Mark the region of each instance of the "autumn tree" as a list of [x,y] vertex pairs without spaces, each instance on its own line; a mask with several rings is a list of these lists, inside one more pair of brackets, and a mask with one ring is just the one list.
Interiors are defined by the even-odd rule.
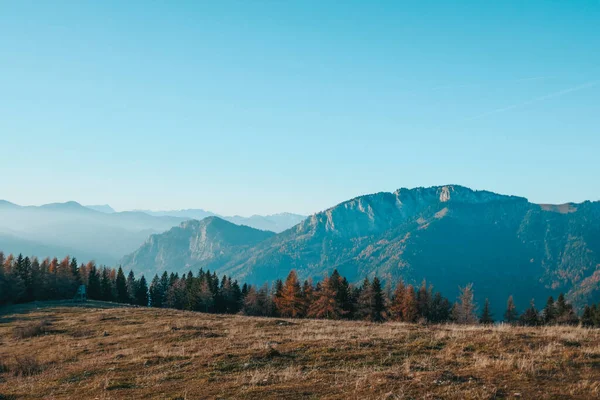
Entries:
[[403,297],[401,309],[402,319],[405,322],[416,322],[417,316],[417,306],[415,288],[411,285],[407,285]]
[[392,296],[389,313],[392,320],[397,321],[403,321],[403,306],[404,296],[406,288],[403,281],[401,279],[397,284]]
[[476,316],[476,305],[474,301],[474,296],[472,284],[469,284],[464,287],[459,288],[459,295],[458,300],[455,304],[453,311],[453,318],[456,323],[461,324],[472,324],[477,323],[478,320]]
[[308,316],[312,318],[317,318],[338,319],[342,316],[343,312],[336,299],[336,294],[333,289],[332,285],[329,284],[329,277],[326,277],[323,281],[318,284],[314,292],[314,301],[310,306],[308,312]]
[[507,323],[513,324],[517,321],[519,316],[512,295],[510,295],[507,301],[507,305],[506,310],[504,314],[504,321]]
[[291,270],[287,277],[285,282],[282,287],[280,294],[276,298],[276,306],[279,315],[283,317],[290,317],[295,318],[304,316],[305,313],[304,304],[301,287],[296,274],[295,270]]

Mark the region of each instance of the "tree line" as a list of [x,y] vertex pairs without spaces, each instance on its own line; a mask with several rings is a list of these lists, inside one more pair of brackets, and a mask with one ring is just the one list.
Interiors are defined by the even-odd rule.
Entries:
[[[121,268],[98,267],[94,262],[79,265],[75,258],[66,257],[62,260],[46,258],[40,262],[37,258],[7,256],[0,252],[0,305],[34,301],[72,299],[80,285],[86,285],[88,299],[162,308],[170,308],[211,313],[242,314],[253,316],[363,320],[378,322],[388,321],[473,324],[492,324],[496,322],[487,299],[480,313],[474,299],[474,291],[471,284],[461,288],[457,300],[452,302],[423,281],[419,288],[400,281],[393,287],[388,283],[384,288],[379,278],[365,279],[361,285],[353,285],[336,271],[315,284],[310,280],[300,281],[295,271],[291,271],[285,280],[278,280],[272,285],[257,286],[239,283],[226,275],[219,278],[215,272],[200,270],[195,276],[191,271],[182,275],[164,272],[149,283],[143,275],[138,279],[131,270],[126,276]],[[572,306],[561,293],[555,301],[551,296],[540,312],[532,301],[528,308],[519,314],[511,295],[508,299],[505,313],[498,321],[527,326],[556,325],[581,325],[600,328],[600,305],[587,305],[579,318]]]

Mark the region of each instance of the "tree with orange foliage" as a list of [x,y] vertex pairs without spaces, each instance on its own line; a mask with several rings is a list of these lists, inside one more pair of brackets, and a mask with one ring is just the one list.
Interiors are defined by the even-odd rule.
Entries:
[[292,270],[288,275],[281,291],[280,296],[276,297],[276,306],[279,315],[283,317],[290,317],[295,318],[304,316],[305,312],[305,306],[300,285],[295,270]]
[[312,318],[316,318],[339,319],[343,312],[336,299],[336,293],[333,289],[328,276],[323,281],[318,284],[314,294],[314,299],[308,311],[308,316]]
[[392,300],[390,307],[390,318],[395,321],[403,321],[403,308],[404,296],[406,288],[403,281],[401,279],[397,285],[393,295]]
[[415,322],[417,317],[417,305],[415,289],[412,285],[408,285],[405,289],[401,308],[402,312],[402,320],[405,322]]

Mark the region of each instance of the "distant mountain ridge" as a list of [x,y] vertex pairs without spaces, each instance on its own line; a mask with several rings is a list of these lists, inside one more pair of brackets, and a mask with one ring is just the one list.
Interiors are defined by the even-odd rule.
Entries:
[[[22,206],[0,199],[0,251],[7,253],[22,253],[41,257],[73,255],[82,260],[92,259],[101,264],[113,265],[122,257],[140,247],[151,234],[164,232],[184,221],[196,218],[201,219],[214,215],[203,210],[182,210],[178,212],[155,212],[151,214],[139,211],[127,211],[117,212],[108,205],[98,205],[84,206],[76,202],[54,203],[37,206]],[[284,230],[294,225],[306,217],[293,214],[280,214],[275,216],[231,217],[234,223],[258,227],[264,230]]]
[[182,218],[166,217],[153,217],[146,214],[129,212],[107,213],[94,210],[76,202],[54,203],[38,206],[21,206],[5,201],[0,201],[0,251],[7,253],[22,253],[41,257],[73,255],[82,260],[93,259],[99,263],[112,265],[125,254],[132,252],[143,243],[150,234],[163,232],[182,222]]
[[267,230],[278,233],[288,229],[294,226],[304,220],[307,216],[290,213],[281,213],[269,215],[253,215],[249,217],[243,217],[238,215],[232,216],[222,216],[212,212],[201,209],[186,209],[182,210],[160,211],[139,210],[153,216],[171,216],[192,219],[201,220],[208,217],[216,216],[220,218],[239,225],[244,225],[261,230]]
[[[498,311],[504,306],[508,295],[513,294],[519,306],[524,308],[532,297],[539,303],[563,290],[574,300],[600,300],[600,202],[550,206],[530,203],[525,198],[472,190],[455,184],[426,188],[402,189],[358,197],[311,216],[291,229],[270,237],[240,252],[231,253],[210,264],[210,268],[250,283],[259,283],[285,277],[291,269],[297,270],[301,279],[320,279],[335,268],[354,282],[376,275],[390,281],[401,278],[418,285],[425,278],[438,289],[450,296],[457,292],[457,287],[473,281],[477,294],[489,296]],[[195,266],[188,264],[175,266],[173,271],[181,272],[208,265],[199,259]],[[127,268],[157,272],[151,264],[124,263]],[[170,258],[169,252],[162,252],[163,257]]]

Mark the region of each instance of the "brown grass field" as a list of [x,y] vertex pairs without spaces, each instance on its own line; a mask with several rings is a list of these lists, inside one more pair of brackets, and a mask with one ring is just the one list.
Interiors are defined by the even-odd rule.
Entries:
[[494,399],[498,398],[545,399],[600,399],[600,331],[574,327],[521,328],[500,325],[491,327],[445,325],[423,326],[398,323],[375,324],[360,322],[313,320],[289,320],[216,315],[149,308],[106,308],[107,304],[91,303],[85,307],[68,307],[64,304],[45,304],[42,308],[32,305],[0,309],[0,399],[346,399]]

